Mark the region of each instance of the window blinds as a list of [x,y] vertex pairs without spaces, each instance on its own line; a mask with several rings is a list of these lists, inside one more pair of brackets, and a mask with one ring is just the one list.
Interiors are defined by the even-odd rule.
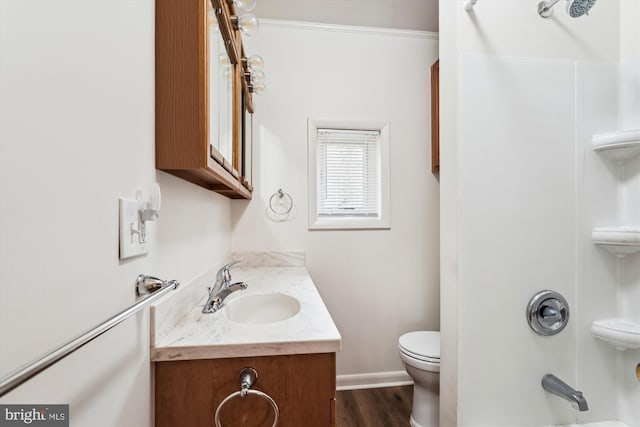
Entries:
[[317,129],[317,209],[318,217],[378,217],[380,213],[380,135],[380,131],[359,130]]

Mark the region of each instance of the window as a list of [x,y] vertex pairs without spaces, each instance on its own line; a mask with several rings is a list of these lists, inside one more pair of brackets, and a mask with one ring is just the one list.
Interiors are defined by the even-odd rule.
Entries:
[[309,176],[309,229],[357,229],[390,228],[389,208],[388,123],[372,123],[336,122],[309,120],[308,146]]

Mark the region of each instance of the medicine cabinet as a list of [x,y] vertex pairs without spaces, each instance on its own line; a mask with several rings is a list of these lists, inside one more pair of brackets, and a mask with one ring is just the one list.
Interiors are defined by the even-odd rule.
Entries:
[[252,193],[250,165],[252,143],[247,118],[252,116],[253,110],[252,96],[247,83],[242,59],[244,54],[240,32],[234,29],[230,17],[235,15],[234,7],[225,0],[156,0],[156,168],[231,198],[250,199]]

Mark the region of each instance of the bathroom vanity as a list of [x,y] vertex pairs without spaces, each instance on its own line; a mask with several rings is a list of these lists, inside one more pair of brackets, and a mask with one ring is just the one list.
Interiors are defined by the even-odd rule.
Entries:
[[[214,270],[178,291],[175,296],[152,307],[152,344],[151,355],[155,368],[155,423],[156,427],[175,426],[213,426],[216,410],[227,396],[240,391],[239,371],[247,367],[255,369],[259,377],[250,389],[265,393],[275,401],[279,410],[278,427],[335,426],[335,353],[341,349],[341,337],[305,267],[303,256],[272,254],[244,256],[243,262],[232,270],[232,281],[245,281],[249,288],[234,293],[225,300],[225,307],[214,313],[201,313],[207,295],[206,286],[211,286],[215,280]],[[221,426],[273,426],[274,410],[268,400],[255,394],[231,397],[219,410]]]

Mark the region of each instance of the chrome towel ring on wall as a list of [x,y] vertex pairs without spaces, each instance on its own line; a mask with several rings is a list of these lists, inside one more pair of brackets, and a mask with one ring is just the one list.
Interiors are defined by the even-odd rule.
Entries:
[[215,427],[222,427],[220,421],[220,411],[227,402],[232,399],[239,396],[243,398],[251,394],[256,395],[265,399],[270,403],[274,411],[274,421],[271,427],[276,427],[279,417],[279,409],[275,401],[266,393],[256,390],[251,389],[258,377],[258,373],[254,368],[246,367],[241,370],[239,378],[241,389],[228,395],[218,406],[215,413]]
[[[285,193],[280,187],[269,199],[269,207],[274,214],[279,215],[286,215],[290,213],[293,207],[293,200],[289,193]],[[274,201],[277,201],[279,206],[274,208]],[[288,198],[288,202],[284,200]]]

